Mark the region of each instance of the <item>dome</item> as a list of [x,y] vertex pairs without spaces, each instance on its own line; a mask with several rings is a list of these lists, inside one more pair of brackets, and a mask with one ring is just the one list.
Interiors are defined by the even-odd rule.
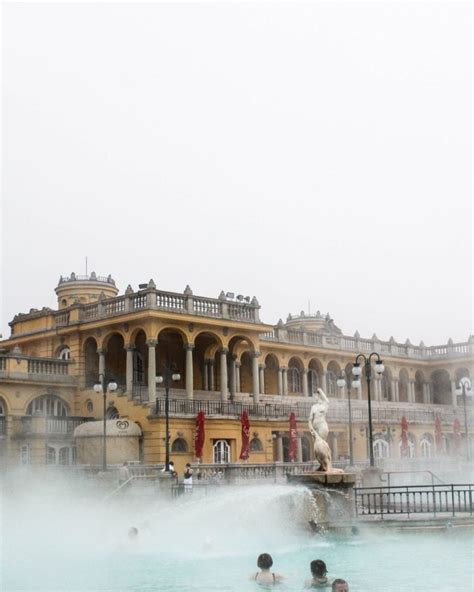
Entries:
[[[106,437],[116,436],[120,437],[127,436],[140,437],[142,434],[141,428],[132,420],[118,418],[120,419],[108,420],[106,422]],[[74,429],[74,437],[78,438],[82,438],[103,436],[103,420],[83,423]]]
[[291,330],[303,330],[307,332],[314,332],[335,335],[339,335],[343,332],[334,324],[334,320],[330,317],[329,313],[322,315],[318,310],[316,314],[308,314],[303,311],[298,315],[289,314],[284,327]]

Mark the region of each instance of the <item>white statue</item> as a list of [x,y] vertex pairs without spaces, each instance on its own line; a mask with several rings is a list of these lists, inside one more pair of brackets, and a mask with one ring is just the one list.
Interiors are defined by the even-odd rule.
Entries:
[[328,425],[326,420],[326,416],[329,406],[329,401],[326,395],[322,389],[318,388],[317,390],[315,403],[312,405],[308,425],[311,433],[314,439],[314,446],[315,458],[320,464],[319,470],[324,472],[341,473],[344,471],[332,467],[331,451],[327,442],[328,432]]

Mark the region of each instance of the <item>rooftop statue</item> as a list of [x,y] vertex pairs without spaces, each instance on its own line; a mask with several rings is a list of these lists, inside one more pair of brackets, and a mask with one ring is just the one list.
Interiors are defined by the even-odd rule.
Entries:
[[342,469],[336,469],[332,467],[331,451],[327,441],[329,431],[326,416],[329,406],[329,401],[326,395],[322,389],[318,388],[316,392],[316,399],[311,408],[308,425],[314,440],[314,446],[315,458],[320,464],[319,470],[324,472],[335,473],[342,473]]

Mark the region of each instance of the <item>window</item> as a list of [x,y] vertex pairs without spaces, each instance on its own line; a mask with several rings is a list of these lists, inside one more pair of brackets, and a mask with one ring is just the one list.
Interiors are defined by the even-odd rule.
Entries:
[[327,371],[327,382],[328,396],[333,397],[337,397],[338,395],[337,382],[336,384],[337,378],[337,377],[335,373],[331,371]]
[[51,465],[55,465],[56,463],[56,452],[55,448],[48,446],[46,450],[46,464]]
[[213,446],[213,455],[214,463],[217,464],[230,463],[230,447],[229,443],[225,440],[216,440]]
[[400,458],[414,458],[415,456],[415,446],[414,442],[409,439],[408,442],[408,446],[406,451],[402,451],[402,441],[399,442],[399,454]]
[[33,400],[27,407],[27,415],[31,415],[53,417],[65,417],[68,415],[66,406],[60,398],[54,395],[43,395]]
[[300,371],[294,367],[290,367],[288,370],[288,389],[290,393],[298,393],[302,392],[301,380]]
[[390,458],[390,448],[389,444],[386,440],[380,439],[375,440],[373,445],[374,449],[374,456],[376,459],[385,458]]
[[86,406],[88,413],[93,413],[94,408],[93,407],[93,402],[90,400],[88,400],[86,404]]
[[29,444],[27,445],[23,445],[21,446],[20,455],[20,459],[21,465],[30,465],[31,463],[31,449]]
[[62,447],[59,451],[59,464],[62,465],[68,465],[70,464],[71,450],[69,447]]
[[172,444],[171,451],[174,453],[184,453],[188,452],[188,448],[186,440],[183,438],[179,437],[174,440]]
[[143,359],[143,355],[138,351],[133,351],[133,383],[139,385],[145,385],[145,368]]
[[68,346],[65,346],[61,347],[58,353],[58,358],[62,360],[70,360],[70,349]]
[[107,411],[106,416],[108,420],[118,419],[120,417],[119,414],[118,410],[113,406],[112,406],[107,409]]
[[250,442],[250,451],[253,452],[263,452],[263,447],[262,443],[260,439],[256,437],[254,437]]
[[420,441],[420,453],[422,458],[431,458],[432,454],[432,445],[431,443],[428,439],[424,438]]

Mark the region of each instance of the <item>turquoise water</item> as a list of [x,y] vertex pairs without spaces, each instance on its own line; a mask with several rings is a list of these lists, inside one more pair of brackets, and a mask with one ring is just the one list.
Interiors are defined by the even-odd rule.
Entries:
[[[421,534],[366,530],[355,536],[311,535],[306,526],[308,513],[313,511],[307,491],[297,487],[271,485],[221,489],[202,498],[192,495],[176,501],[150,497],[132,498],[103,503],[98,495],[86,494],[69,485],[61,488],[50,483],[20,493],[4,488],[2,499],[1,591],[170,591],[254,591],[263,589],[248,578],[256,572],[256,557],[261,552],[268,552],[274,557],[274,570],[285,575],[287,580],[277,587],[284,591],[302,590],[304,580],[309,577],[309,562],[314,559],[324,559],[331,575],[347,579],[351,591],[412,591],[421,589],[449,592],[457,589],[472,590],[473,541],[471,533],[454,528]],[[130,541],[126,533],[131,525],[137,526],[140,532],[136,540]]]

